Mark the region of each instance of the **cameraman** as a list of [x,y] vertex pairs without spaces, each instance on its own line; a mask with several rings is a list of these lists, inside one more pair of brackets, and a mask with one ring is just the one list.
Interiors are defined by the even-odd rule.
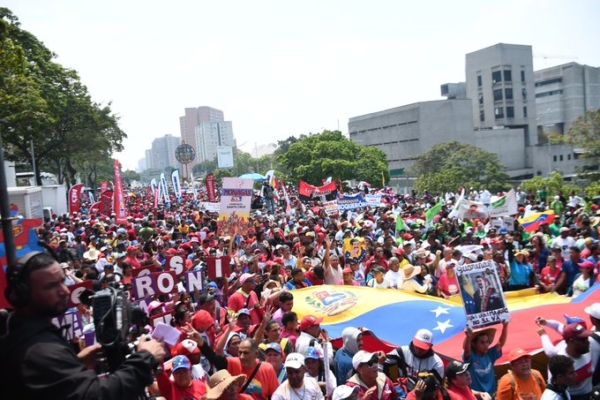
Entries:
[[7,273],[8,285],[5,292],[7,300],[14,306],[14,313],[10,314],[0,333],[0,374],[4,382],[0,387],[0,399],[131,399],[143,395],[145,387],[153,382],[153,371],[163,360],[165,352],[161,343],[155,340],[141,341],[137,348],[137,352],[124,361],[116,371],[105,378],[99,378],[94,370],[90,369],[101,349],[100,345],[91,346],[76,354],[68,343],[62,337],[61,330],[51,322],[52,318],[62,315],[68,308],[69,291],[64,282],[65,278],[63,270],[49,253],[33,252],[22,257],[17,264],[9,267]]

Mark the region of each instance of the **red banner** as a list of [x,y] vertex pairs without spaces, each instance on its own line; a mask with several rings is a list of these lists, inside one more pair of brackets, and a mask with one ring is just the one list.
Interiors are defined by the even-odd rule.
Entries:
[[73,214],[75,212],[79,212],[81,204],[81,193],[83,188],[83,184],[76,184],[70,188],[69,193],[69,214]]
[[206,257],[207,269],[207,275],[210,279],[214,279],[222,277],[228,277],[230,273],[230,262],[231,258],[227,256],[220,257]]
[[74,285],[68,286],[69,291],[70,291],[68,308],[76,307],[75,306],[80,303],[80,297],[84,290],[93,290],[92,282],[91,280],[87,280],[80,283]]
[[118,160],[115,160],[114,165],[114,185],[113,208],[113,212],[115,213],[116,219],[117,224],[123,223],[127,223],[126,215],[126,211],[125,200],[122,185],[120,171],[120,166]]
[[101,185],[100,192],[101,194],[108,190],[108,181],[106,180],[104,181],[103,181]]
[[99,212],[104,216],[110,216],[111,214],[112,206],[113,192],[112,190],[108,190],[103,193],[102,193],[100,201]]
[[210,173],[206,177],[205,181],[207,189],[208,201],[211,202],[215,202],[216,200],[216,192],[214,178],[214,174]]
[[322,196],[328,201],[336,199],[337,194],[337,190],[336,183],[333,181],[325,185],[318,187],[313,186],[303,181],[299,181],[299,196],[301,200],[308,201],[313,200]]
[[159,198],[159,190],[160,189],[156,188],[154,190],[154,208],[158,208]]

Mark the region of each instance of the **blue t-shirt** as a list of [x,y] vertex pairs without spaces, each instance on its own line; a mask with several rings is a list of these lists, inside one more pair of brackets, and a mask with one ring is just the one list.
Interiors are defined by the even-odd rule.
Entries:
[[511,273],[509,283],[510,286],[514,286],[525,285],[529,286],[530,282],[530,275],[532,271],[532,267],[526,263],[519,264],[515,259],[510,264],[510,271]]
[[463,360],[470,364],[468,370],[470,373],[472,380],[472,384],[469,386],[474,390],[486,392],[492,394],[496,392],[496,381],[494,371],[494,362],[502,356],[502,351],[497,351],[496,346],[494,346],[489,348],[488,352],[482,356],[477,355],[473,350],[469,357],[465,358],[463,353]]
[[566,287],[568,293],[572,294],[572,286],[574,281],[576,277],[580,272],[580,268],[578,264],[583,262],[583,259],[580,259],[577,264],[572,262],[569,258],[569,260],[565,261],[562,265],[561,273],[566,273]]

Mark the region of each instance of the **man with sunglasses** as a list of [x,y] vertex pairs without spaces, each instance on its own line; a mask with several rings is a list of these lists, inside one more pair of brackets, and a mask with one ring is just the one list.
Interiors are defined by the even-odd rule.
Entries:
[[353,368],[356,372],[346,383],[347,386],[360,388],[358,394],[361,399],[395,400],[399,398],[391,380],[383,373],[379,371],[379,358],[377,354],[360,350],[353,356],[352,361]]

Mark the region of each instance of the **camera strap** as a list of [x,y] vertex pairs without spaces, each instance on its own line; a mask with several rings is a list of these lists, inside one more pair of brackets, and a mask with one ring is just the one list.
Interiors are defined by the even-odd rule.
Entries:
[[260,361],[256,366],[251,374],[247,379],[243,387],[241,388],[240,393],[244,393],[247,388],[257,373],[262,363],[262,361]]

